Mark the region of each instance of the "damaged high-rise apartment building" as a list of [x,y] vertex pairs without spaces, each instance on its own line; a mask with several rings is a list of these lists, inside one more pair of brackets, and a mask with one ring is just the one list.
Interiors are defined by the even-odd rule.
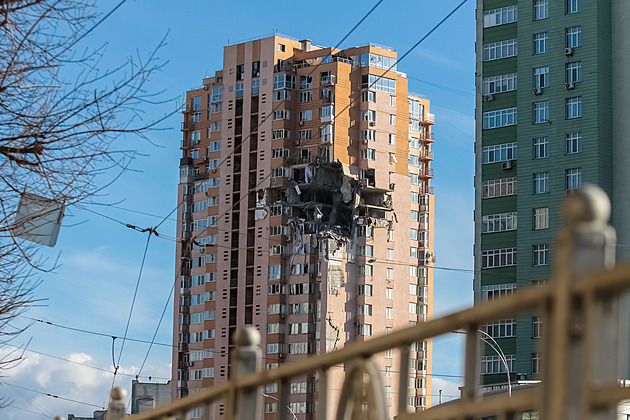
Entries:
[[[432,312],[432,279],[434,196],[430,185],[434,118],[427,99],[408,93],[406,74],[396,71],[396,51],[373,45],[338,50],[276,36],[224,47],[223,69],[203,80],[203,87],[187,92],[180,169],[177,262],[180,285],[176,294],[173,365],[173,397],[178,398],[227,380],[230,371],[233,332],[243,324],[258,327],[262,337],[263,360],[267,368],[308,357],[425,321]],[[412,346],[408,405],[420,410],[430,405],[431,341],[421,341]],[[300,419],[314,418],[318,377],[306,376],[290,384],[289,407]],[[396,415],[400,353],[391,350],[376,359],[385,383],[390,416]],[[264,412],[256,413],[256,418],[277,415],[278,386],[270,385],[259,394]],[[343,386],[344,367],[331,368],[327,382],[332,402]],[[225,413],[226,408],[217,404],[215,414]]]

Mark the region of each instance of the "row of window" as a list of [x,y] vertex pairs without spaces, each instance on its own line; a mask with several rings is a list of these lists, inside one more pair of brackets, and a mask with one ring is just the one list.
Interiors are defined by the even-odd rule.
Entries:
[[[517,56],[518,54],[518,43],[517,39],[511,39],[485,44],[483,46],[483,61],[490,61]],[[565,33],[565,42],[566,48],[576,48],[582,45],[582,34],[581,26],[567,27]],[[532,51],[534,55],[544,54],[549,52],[549,34],[547,32],[533,34],[533,40]]]
[[[483,112],[483,129],[491,129],[517,125],[517,108],[508,108],[499,110]],[[583,112],[582,105],[582,96],[565,98],[565,120],[573,119],[582,117]],[[549,101],[541,101],[533,103],[533,124],[549,123]]]
[[[482,149],[483,161],[484,164],[503,162],[516,158],[516,143],[506,143],[506,144],[486,146]],[[499,196],[516,194],[515,183],[515,178],[509,178],[514,180],[514,188],[508,187],[506,177],[503,181],[499,180],[494,180],[484,181],[484,185],[483,198],[490,198]],[[565,152],[567,155],[580,153],[582,150],[582,137],[580,132],[573,132],[565,134]],[[538,137],[533,139],[533,159],[540,159],[549,157],[549,141],[548,137]],[[503,189],[497,190],[495,186],[498,181],[499,185],[502,181],[505,185],[498,187]]]
[[[514,355],[505,355],[505,361],[503,361],[501,357],[497,355],[493,355],[489,356],[482,356],[481,361],[481,374],[506,374],[506,363],[507,365],[507,370],[511,373],[515,372],[516,356]],[[541,357],[540,353],[536,352],[531,354],[531,373],[536,374],[540,373],[541,363]]]
[[[517,255],[516,248],[506,248],[502,249],[482,250],[482,268],[485,269],[516,266],[516,257]],[[549,265],[549,245],[545,243],[546,244],[536,244],[532,245],[532,266],[545,266]],[[542,214],[539,222],[548,224],[548,214],[546,216]]]
[[[510,73],[501,75],[488,77],[483,79],[483,91],[484,95],[495,94],[517,90],[517,77],[516,73]],[[582,81],[582,66],[581,61],[576,61],[565,64],[565,82],[571,87]],[[539,90],[549,87],[550,80],[549,75],[549,66],[544,66],[533,69],[534,87]]]

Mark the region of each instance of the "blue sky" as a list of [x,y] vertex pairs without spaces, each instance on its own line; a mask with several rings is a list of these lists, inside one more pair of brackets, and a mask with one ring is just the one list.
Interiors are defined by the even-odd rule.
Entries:
[[[186,2],[128,0],[77,48],[87,48],[108,44],[102,67],[112,69],[131,56],[145,56],[167,35],[167,44],[158,54],[167,66],[151,80],[148,88],[181,100],[185,91],[199,86],[203,77],[222,67],[223,45],[270,35],[275,31],[300,39],[308,38],[318,45],[335,46],[377,1],[311,2],[207,2],[196,0]],[[409,90],[429,97],[436,117],[435,170],[436,215],[436,266],[471,270],[473,233],[474,37],[474,1],[470,0],[459,11],[397,66],[410,77]],[[147,236],[104,217],[76,208],[69,208],[56,248],[61,266],[54,273],[43,275],[35,297],[48,299],[46,306],[30,309],[25,315],[76,328],[123,336]],[[112,339],[36,323],[15,342],[16,346],[30,341],[27,361],[7,373],[6,384],[0,387],[0,394],[13,398],[15,408],[3,409],[2,418],[27,420],[71,414],[88,416],[96,407],[54,399],[32,391],[41,391],[96,405],[106,403],[112,374],[39,354],[46,354],[112,370]],[[101,198],[101,202],[116,203],[120,207],[164,217],[176,207],[181,114],[174,116],[162,126],[168,130],[152,132],[149,142],[132,137],[120,139],[119,147],[136,149],[140,153],[132,165]],[[342,48],[371,42],[391,46],[401,55],[457,5],[461,0],[427,1],[386,1],[342,44]],[[170,292],[175,270],[174,243],[168,239],[151,238],[128,336],[150,341]],[[472,273],[464,271],[435,270],[434,314],[444,314],[472,305]],[[433,370],[436,375],[462,375],[462,337],[453,334],[435,341]],[[89,206],[92,210],[125,223],[143,227],[156,226],[162,219],[111,207]],[[142,374],[162,379],[170,376],[170,348],[154,345]],[[147,344],[127,342],[121,360],[121,373],[136,375],[147,351]],[[443,388],[443,402],[457,394],[458,377],[435,377],[433,394]],[[173,312],[171,301],[155,341],[170,344]],[[149,120],[173,109],[173,104],[145,108],[143,116]],[[174,216],[160,226],[160,234],[175,236]],[[106,13],[120,1],[98,1],[99,12]],[[130,388],[131,376],[118,376],[115,383]],[[120,340],[116,340],[116,357],[120,349]],[[29,322],[22,317],[15,326]]]

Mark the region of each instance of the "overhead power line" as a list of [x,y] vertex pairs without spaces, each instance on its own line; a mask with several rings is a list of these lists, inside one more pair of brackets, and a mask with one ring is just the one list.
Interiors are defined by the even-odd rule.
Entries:
[[53,394],[32,389],[8,383],[9,382],[2,382],[0,385],[6,385],[10,387],[16,388],[44,395],[49,397],[67,401],[94,407],[101,409],[105,409],[104,405],[97,405],[85,402],[72,399],[71,398],[63,397]]

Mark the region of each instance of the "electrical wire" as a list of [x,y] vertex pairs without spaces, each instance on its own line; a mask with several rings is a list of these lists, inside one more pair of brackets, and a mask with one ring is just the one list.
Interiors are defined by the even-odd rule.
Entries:
[[15,409],[27,412],[45,417],[48,419],[52,418],[51,417],[51,416],[43,414],[39,412],[34,411],[16,406],[12,404],[8,407],[5,408],[10,409]]
[[[62,361],[86,367],[108,373],[113,373],[113,371],[88,364],[71,360],[66,358],[61,357],[38,351],[30,349],[24,349],[24,351],[40,355]],[[161,380],[170,380],[171,378],[148,376],[141,377],[137,375],[121,373],[119,371],[118,375],[123,376],[135,378],[147,379],[151,378]],[[3,345],[15,348],[21,349],[21,347],[6,343]]]
[[[19,317],[31,320],[40,323],[64,329],[95,335],[109,338],[118,339],[123,337],[117,336],[100,332],[73,327],[67,326],[44,320],[36,318],[29,317],[24,315],[16,315]],[[126,340],[128,341],[149,344],[153,343],[153,344],[161,346],[172,347],[173,345],[171,344],[156,342],[153,341],[127,337]]]
[[16,388],[44,395],[49,397],[67,401],[76,403],[89,406],[94,407],[101,409],[105,409],[104,405],[97,405],[64,397],[45,392],[39,391],[21,386],[11,384],[5,381],[5,382],[0,383],[0,385],[6,385],[10,387]]

